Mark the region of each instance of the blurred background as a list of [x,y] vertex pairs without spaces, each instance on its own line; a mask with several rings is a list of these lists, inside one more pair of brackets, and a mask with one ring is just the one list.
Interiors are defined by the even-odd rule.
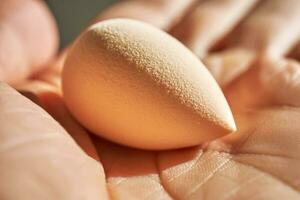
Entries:
[[45,0],[55,16],[59,27],[61,43],[61,47],[63,47],[70,43],[74,39],[93,17],[94,17],[102,10],[109,5],[117,1],[118,0]]

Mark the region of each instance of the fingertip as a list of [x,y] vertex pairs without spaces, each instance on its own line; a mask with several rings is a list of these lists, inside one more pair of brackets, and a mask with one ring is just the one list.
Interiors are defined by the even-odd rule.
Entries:
[[30,0],[22,1],[22,4],[17,0],[5,0],[1,2],[0,11],[1,12],[0,19],[1,26],[0,37],[4,42],[1,43],[0,58],[1,68],[4,68],[4,81],[14,84],[27,77],[39,70],[45,67],[48,62],[53,58],[57,51],[58,45],[58,32],[54,18],[44,2],[42,1]]

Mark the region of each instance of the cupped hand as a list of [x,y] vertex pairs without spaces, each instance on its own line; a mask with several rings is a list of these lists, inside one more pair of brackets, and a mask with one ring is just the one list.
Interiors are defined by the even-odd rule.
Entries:
[[[86,131],[71,115],[66,108],[61,97],[60,84],[60,71],[67,50],[44,71],[26,80],[20,80],[16,87],[24,96],[5,84],[0,85],[0,177],[0,199],[188,199],[299,199],[300,181],[300,122],[300,71],[299,56],[292,49],[300,37],[300,6],[297,0],[267,0],[263,1],[253,0],[242,1],[236,0],[211,0],[202,2],[177,0],[173,1],[162,0],[152,1],[133,0],[119,2],[97,16],[96,21],[113,17],[127,17],[143,20],[169,32],[185,44],[201,58],[221,85],[233,112],[237,125],[238,131],[217,140],[191,148],[166,151],[146,151],[128,148],[104,140]],[[135,9],[127,15],[129,8]]]

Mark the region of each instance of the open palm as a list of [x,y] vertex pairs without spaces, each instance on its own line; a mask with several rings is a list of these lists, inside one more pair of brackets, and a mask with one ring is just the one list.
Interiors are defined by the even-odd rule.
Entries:
[[[131,17],[146,21],[170,32],[195,52],[205,63],[222,87],[233,112],[237,125],[238,131],[225,137],[196,147],[167,151],[144,151],[121,146],[104,140],[89,133],[73,119],[65,107],[60,95],[60,61],[53,63],[49,69],[15,86],[24,95],[31,99],[30,101],[6,84],[0,84],[0,195],[1,199],[189,199],[300,199],[300,192],[300,120],[300,65],[297,61],[297,54],[290,50],[300,38],[300,6],[297,0],[267,0],[260,3],[256,0],[241,1],[237,0],[211,0],[198,3],[194,1],[170,1],[164,0],[150,1],[135,0],[121,2],[106,10],[95,20],[100,20],[112,17]],[[193,4],[193,11],[188,13],[181,21],[183,14],[189,10]],[[136,8],[129,16],[126,11],[130,8]],[[244,17],[254,5],[257,5],[245,19]],[[64,59],[65,53],[60,58]],[[63,126],[64,130],[56,121]]]

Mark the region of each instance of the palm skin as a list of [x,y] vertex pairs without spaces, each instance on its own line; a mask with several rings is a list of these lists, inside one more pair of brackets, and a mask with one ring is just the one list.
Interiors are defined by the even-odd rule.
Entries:
[[[246,45],[237,45],[239,49],[251,53],[251,64],[230,68],[227,62],[223,65],[225,73],[218,79],[219,74],[214,74],[221,85],[233,112],[237,125],[238,131],[211,142],[190,148],[166,151],[145,151],[122,146],[106,141],[87,132],[68,112],[61,97],[59,82],[59,72],[53,63],[52,68],[17,86],[20,91],[34,102],[30,101],[5,84],[0,85],[0,138],[0,176],[4,177],[0,182],[0,199],[188,199],[299,199],[300,181],[300,122],[300,105],[299,90],[300,66],[297,61],[284,58],[285,52],[275,56],[270,53],[287,46],[294,46],[294,41],[277,42],[277,46],[266,44],[264,48],[250,48]],[[203,58],[209,69],[213,69],[215,54],[205,53],[201,50]],[[287,27],[287,31],[277,35],[292,35],[298,32]],[[171,24],[172,16],[167,16],[164,25]],[[272,45],[282,38],[274,37]],[[204,42],[206,47],[196,47],[202,49],[211,46]],[[231,49],[231,43],[226,48]],[[48,112],[43,111],[39,106]]]
[[[217,199],[295,199],[299,198],[299,181],[300,173],[298,169],[300,165],[299,157],[300,127],[299,122],[300,111],[298,107],[284,104],[276,105],[265,98],[258,102],[266,105],[261,106],[255,105],[242,107],[231,105],[238,110],[235,114],[238,125],[238,131],[221,139],[196,147],[178,150],[157,152],[149,152],[130,149],[96,139],[96,145],[107,177],[108,189],[117,200],[126,197],[130,199],[137,199],[141,198],[148,199]],[[235,92],[234,96],[238,96],[239,91],[250,91],[242,86],[244,80],[240,79],[235,87],[243,87],[236,91],[228,91],[228,93]],[[254,85],[248,79],[246,85]]]

